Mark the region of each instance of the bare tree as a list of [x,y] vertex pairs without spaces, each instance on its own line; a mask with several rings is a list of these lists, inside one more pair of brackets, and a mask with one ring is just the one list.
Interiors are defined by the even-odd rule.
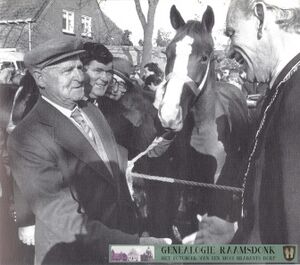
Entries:
[[137,13],[140,21],[143,28],[144,35],[143,48],[143,52],[141,66],[145,66],[144,65],[152,60],[152,41],[154,26],[155,13],[159,0],[148,0],[148,7],[147,20],[143,12],[141,7],[140,0],[134,0],[136,8]]

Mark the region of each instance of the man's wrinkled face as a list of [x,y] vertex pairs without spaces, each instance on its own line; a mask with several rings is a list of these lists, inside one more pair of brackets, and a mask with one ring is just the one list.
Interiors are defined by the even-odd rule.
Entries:
[[238,7],[240,1],[244,0],[232,0],[227,16],[225,34],[231,39],[231,49],[233,53],[231,56],[235,58],[237,62],[241,64],[247,74],[247,79],[251,82],[265,82],[269,81],[270,75],[270,69],[271,59],[270,61],[271,52],[267,44],[268,35],[264,33],[263,38],[259,39],[258,36],[259,20],[251,13],[248,18]]
[[89,78],[89,96],[92,98],[97,98],[103,96],[112,80],[112,71],[113,67],[112,62],[105,64],[101,63],[96,60],[92,60],[86,65],[85,66],[86,73],[88,74]]
[[43,83],[41,93],[51,100],[60,105],[66,107],[74,105],[75,102],[82,99],[84,96],[84,79],[83,66],[78,56],[64,61],[57,64],[46,67],[41,71],[41,75]]

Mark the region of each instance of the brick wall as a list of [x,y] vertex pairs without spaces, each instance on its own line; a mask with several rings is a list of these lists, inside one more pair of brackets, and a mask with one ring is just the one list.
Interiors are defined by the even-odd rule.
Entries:
[[[69,0],[57,0],[51,2],[43,12],[38,19],[37,23],[33,25],[32,32],[32,48],[40,43],[41,43],[50,38],[66,35],[68,35],[80,37],[82,32],[81,27],[81,15],[86,15],[92,18],[92,38],[87,38],[85,39],[96,41],[100,41],[100,21],[99,12],[97,4],[95,0],[88,0],[84,1],[76,0],[69,1]],[[74,12],[74,34],[67,34],[62,32],[62,11],[63,9]]]
[[[85,40],[106,43],[121,43],[122,30],[120,29],[107,17],[100,10],[96,0],[51,0],[49,3],[37,19],[37,21],[31,24],[32,40],[32,48],[44,42],[49,39],[65,35],[68,35],[80,37],[82,32],[81,25],[81,15],[92,17],[92,37],[83,37]],[[19,24],[21,25],[5,26],[0,26],[0,30],[5,31],[11,35],[10,37],[11,41],[4,46],[7,47],[14,47],[21,51],[27,51],[29,44],[29,29],[27,24]],[[62,33],[62,11],[63,9],[74,12],[74,34]],[[13,32],[11,29],[13,26]]]

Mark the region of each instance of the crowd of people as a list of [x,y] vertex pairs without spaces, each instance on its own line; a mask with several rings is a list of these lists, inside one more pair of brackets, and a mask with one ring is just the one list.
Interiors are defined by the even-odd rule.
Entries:
[[[255,143],[250,150],[243,182],[242,216],[234,220],[215,216],[207,216],[199,221],[198,231],[182,240],[174,231],[174,223],[187,235],[192,232],[187,206],[196,203],[180,187],[166,183],[138,180],[133,182],[133,193],[128,182],[127,163],[148,147],[157,136],[167,135],[167,143],[174,143],[159,157],[145,157],[136,163],[134,170],[146,174],[170,177],[190,174],[182,161],[189,159],[176,142],[180,136],[163,128],[158,119],[158,111],[163,94],[164,74],[157,64],[150,62],[143,67],[144,76],[139,76],[131,62],[124,58],[114,57],[108,49],[100,43],[86,42],[69,37],[52,39],[34,48],[25,54],[24,62],[27,70],[25,76],[17,75],[11,65],[0,70],[1,97],[0,145],[0,264],[104,264],[108,262],[108,244],[149,245],[179,243],[247,243],[292,244],[300,243],[299,226],[299,171],[298,162],[300,153],[298,113],[300,109],[298,97],[299,89],[299,20],[291,10],[300,9],[298,1],[268,0],[259,1],[231,0],[226,25],[226,35],[231,39],[232,57],[245,67],[246,76],[238,76],[239,82],[248,80],[247,94],[261,94],[259,107],[249,102],[249,120],[253,127],[253,137],[248,143]],[[257,82],[265,84],[261,93],[256,85],[254,90],[248,87]],[[203,215],[210,204],[206,202],[198,209]]]
[[[7,231],[13,239],[13,219],[16,223],[19,238],[25,245],[35,245],[36,262],[41,263],[48,250],[56,243],[74,240],[76,234],[80,235],[84,224],[88,233],[85,240],[98,240],[99,248],[105,250],[112,241],[102,238],[110,235],[108,227],[121,229],[125,232],[138,233],[134,236],[112,229],[113,239],[117,244],[123,238],[125,243],[163,243],[167,240],[148,237],[137,237],[143,234],[135,223],[135,206],[131,202],[124,176],[127,159],[136,155],[150,144],[156,133],[154,124],[155,110],[153,105],[155,98],[155,88],[162,80],[162,73],[157,64],[151,63],[145,66],[145,74],[143,78],[134,78],[134,67],[127,59],[114,57],[103,44],[79,41],[75,46],[73,39],[63,38],[53,39],[27,53],[24,60],[28,71],[19,84],[12,82],[15,69],[8,69],[1,83],[1,98],[5,104],[1,127],[1,148],[3,172],[1,176],[1,200],[4,220],[1,232],[5,233],[7,221],[12,226]],[[36,153],[43,162],[38,166],[46,179],[35,182],[36,188],[17,183],[29,175],[34,179],[42,175],[37,168],[31,173],[23,171],[25,164],[18,162],[16,168],[12,163],[8,166],[7,141],[7,134],[14,135],[16,126],[30,112],[24,122],[45,103],[48,108],[42,107],[43,111],[50,123],[57,119],[53,127],[62,131],[57,134],[57,138],[66,137],[56,151],[58,156],[52,162],[52,167],[41,155],[41,146],[36,146]],[[14,259],[9,255],[7,260],[23,263],[32,261],[32,249],[25,247],[25,253]],[[74,128],[57,127],[58,120],[66,125],[65,116],[72,121],[71,127],[75,125],[79,131],[69,134]],[[80,206],[93,222],[85,223],[84,216],[78,214],[75,208],[78,200]],[[16,143],[15,148],[9,149],[9,156],[17,160],[20,144]],[[53,172],[59,163],[69,173],[60,179],[60,173]],[[86,112],[71,114],[69,109],[79,109],[79,100]],[[66,228],[71,229],[70,233],[65,235],[66,239],[60,240]],[[155,75],[153,68],[160,73],[152,82],[147,81]],[[70,154],[74,155],[73,170],[70,169]],[[136,200],[144,201],[145,193],[136,196]],[[43,181],[51,178],[53,182],[45,187]],[[46,141],[45,135],[39,130],[35,132]],[[95,237],[94,230],[99,230],[98,239],[88,237]],[[31,159],[24,151],[22,158],[29,159],[26,163]],[[80,177],[83,171],[88,177],[84,180]],[[142,218],[146,218],[147,214],[140,210]],[[20,135],[16,137],[23,142],[24,137]],[[57,256],[50,253],[50,261]],[[79,199],[73,198],[73,189]],[[106,260],[108,252],[100,258]],[[37,140],[35,135],[28,143]],[[90,175],[91,168],[97,171]],[[101,189],[92,191],[92,186]],[[33,154],[31,163],[37,158]],[[98,201],[102,201],[105,206],[99,205]],[[53,232],[60,227],[60,233]],[[19,253],[22,247],[14,250]],[[68,152],[63,155],[64,147]],[[51,161],[52,151],[48,154]],[[30,128],[35,125],[30,121]],[[41,119],[31,118],[37,122]],[[50,148],[47,144],[45,151]],[[129,209],[134,210],[131,215]],[[67,215],[65,210],[70,211]]]

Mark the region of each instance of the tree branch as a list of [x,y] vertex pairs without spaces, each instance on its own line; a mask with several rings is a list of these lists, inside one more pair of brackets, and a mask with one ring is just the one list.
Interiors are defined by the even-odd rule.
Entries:
[[140,0],[134,0],[136,8],[137,13],[140,21],[144,30],[145,30],[147,26],[147,22],[142,10],[140,2]]

